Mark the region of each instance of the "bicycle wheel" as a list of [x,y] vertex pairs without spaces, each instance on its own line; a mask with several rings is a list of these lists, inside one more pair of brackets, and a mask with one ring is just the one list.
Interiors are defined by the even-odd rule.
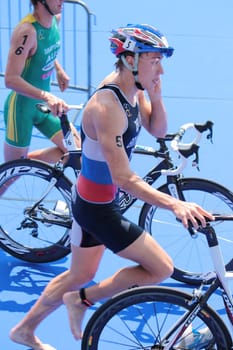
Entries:
[[[70,252],[70,247],[69,230],[72,222],[70,214],[71,189],[72,183],[65,177],[63,173],[43,162],[27,159],[20,159],[4,163],[0,167],[0,247],[11,255],[25,261],[37,263],[42,263],[54,261],[64,257]],[[32,210],[32,206],[44,195],[48,192],[44,199]],[[63,207],[64,211],[57,211],[58,204]],[[49,191],[48,189],[53,181],[56,182]],[[60,223],[64,222],[64,227],[57,224]]]
[[[164,349],[175,336],[174,331],[170,332],[174,326],[192,306],[189,302],[193,296],[173,288],[157,287],[152,287],[141,287],[128,290],[117,295],[102,305],[93,315],[88,322],[84,332],[81,349],[84,350],[115,350],[124,349],[128,350],[139,349]],[[207,306],[201,309],[192,321],[192,331],[196,332],[208,327],[210,333],[214,338],[209,345],[201,348],[206,349],[229,350],[232,345],[231,338],[226,326],[214,310]],[[191,332],[186,332],[186,334],[181,335],[179,339],[170,349],[178,349],[178,344],[188,338]],[[189,349],[202,349],[196,344],[193,348],[189,347]],[[168,336],[168,332],[172,333]]]
[[[208,251],[208,247],[206,239],[202,233],[196,232],[194,236],[191,236],[190,232],[184,228],[182,224],[178,222],[172,212],[148,204],[144,204],[140,214],[139,224],[152,234],[159,243],[173,259],[175,267],[173,278],[179,281],[195,285],[200,284],[204,279],[210,282],[213,275],[213,266],[211,258]],[[181,178],[178,183],[179,189],[182,193],[186,201],[194,202],[199,204],[205,209],[213,213],[228,213],[233,211],[233,193],[219,184],[205,179],[193,178]],[[232,231],[232,222],[225,221],[220,223],[218,222],[214,223],[215,228],[224,257],[225,265],[232,259],[233,240]],[[158,189],[166,193],[170,193],[168,185],[164,185]],[[232,270],[232,266],[226,267]]]

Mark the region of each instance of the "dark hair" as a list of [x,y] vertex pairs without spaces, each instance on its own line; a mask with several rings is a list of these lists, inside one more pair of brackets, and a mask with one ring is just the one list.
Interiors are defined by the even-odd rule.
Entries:
[[31,0],[32,5],[36,6],[39,2],[43,4],[44,6],[46,4],[46,0]]
[[119,55],[118,59],[115,64],[116,69],[117,69],[121,70],[124,65],[121,59],[122,56],[127,57],[127,56],[131,56],[134,57],[135,55],[135,54],[129,51],[125,51],[123,54]]

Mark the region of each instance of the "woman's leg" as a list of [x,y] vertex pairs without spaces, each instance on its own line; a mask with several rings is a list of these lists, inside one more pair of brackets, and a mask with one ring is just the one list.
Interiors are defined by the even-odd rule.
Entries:
[[13,146],[5,142],[4,145],[4,157],[5,161],[8,161],[18,159],[23,157],[27,157],[28,147],[19,147]]
[[[57,146],[41,149],[40,149],[29,152],[28,157],[29,158],[40,160],[44,161],[48,163],[54,163],[58,161],[67,151],[67,150],[64,144],[64,139],[62,131],[60,131],[56,133],[56,135],[51,138],[51,141]],[[76,142],[77,148],[81,148],[81,139],[78,132],[71,123],[72,134],[73,133]]]
[[[139,285],[139,286],[159,283],[163,280],[171,276],[173,272],[173,264],[171,259],[153,238],[150,234],[144,232],[138,239],[125,249],[118,253],[119,256],[135,261],[138,265],[123,268],[118,271],[112,276],[92,286],[85,289],[86,298],[92,303],[112,296],[117,293],[134,285]],[[86,307],[82,302],[78,291],[64,294],[63,300],[67,307],[68,311],[71,329],[72,333],[76,339],[80,339],[82,335],[81,326],[82,321]]]
[[36,328],[47,316],[62,304],[62,297],[65,292],[75,290],[86,284],[88,282],[93,279],[104,251],[104,247],[100,246],[88,248],[81,248],[76,246],[72,246],[72,260],[70,269],[52,279],[45,289],[40,297],[31,309],[26,315],[10,332],[10,337],[13,341],[30,347],[34,350],[48,350],[52,349],[48,345],[41,342],[34,334]]

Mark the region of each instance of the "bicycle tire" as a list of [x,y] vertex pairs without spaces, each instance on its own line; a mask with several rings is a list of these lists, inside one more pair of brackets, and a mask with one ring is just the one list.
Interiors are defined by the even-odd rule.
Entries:
[[[212,280],[214,275],[212,261],[208,251],[208,247],[205,236],[197,231],[195,237],[192,237],[182,224],[178,222],[172,212],[145,203],[140,211],[139,224],[154,236],[156,240],[168,253],[172,258],[175,266],[172,278],[182,282],[195,285],[200,285],[204,280],[209,284]],[[228,213],[233,210],[233,193],[224,187],[212,181],[199,178],[182,178],[178,180],[179,189],[182,193],[186,201],[194,202],[199,204],[205,209],[213,213]],[[226,268],[232,270],[232,266],[226,266],[232,259],[232,250],[229,245],[233,243],[232,228],[232,223],[225,221],[220,223],[218,222],[214,223],[216,231],[223,254]],[[165,193],[170,194],[167,183],[158,189]]]
[[[62,203],[67,206],[66,217],[70,217],[71,210],[70,206],[71,198],[71,188],[72,184],[68,178],[60,171],[55,170],[52,166],[40,161],[28,159],[19,159],[5,163],[0,166],[0,204],[0,247],[12,256],[28,262],[37,263],[45,263],[55,261],[64,257],[70,253],[70,241],[68,228],[46,223],[46,221],[42,216],[42,221],[32,220],[28,219],[27,224],[23,223],[26,213],[41,196],[44,192],[52,178],[58,180],[53,188],[48,194],[41,204],[49,210],[53,210],[58,200]],[[39,217],[40,214],[35,210],[34,217]]]
[[[166,334],[176,323],[192,306],[190,294],[174,288],[153,286],[151,287],[138,287],[120,293],[101,305],[88,321],[83,334],[81,350],[112,350],[127,349],[131,350],[136,349],[165,349],[164,345],[161,343]],[[228,350],[231,348],[232,344],[231,336],[225,324],[215,311],[206,304],[205,307],[201,308],[195,317],[192,321],[192,330],[196,331],[207,327],[214,337],[211,347],[205,345],[205,349]],[[176,344],[178,344],[186,338],[184,334]],[[175,350],[175,344],[170,348]],[[186,336],[191,335],[186,332]]]

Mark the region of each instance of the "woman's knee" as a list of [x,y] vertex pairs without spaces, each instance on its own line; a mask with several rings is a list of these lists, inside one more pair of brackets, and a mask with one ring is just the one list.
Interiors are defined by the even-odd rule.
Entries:
[[171,277],[172,273],[173,275],[174,269],[174,265],[172,260],[170,256],[169,255],[164,263],[164,268],[162,269],[163,271],[164,279]]
[[173,274],[174,270],[174,265],[172,259],[168,256],[162,256],[164,257],[155,261],[150,264],[150,268],[146,267],[143,263],[142,265],[145,270],[146,270],[149,277],[149,283],[152,284],[156,284],[161,282],[168,278]]
[[167,256],[166,258],[161,261],[161,264],[159,269],[156,269],[156,278],[159,279],[160,282],[172,276],[172,275],[174,271],[174,265],[172,260],[170,256]]

